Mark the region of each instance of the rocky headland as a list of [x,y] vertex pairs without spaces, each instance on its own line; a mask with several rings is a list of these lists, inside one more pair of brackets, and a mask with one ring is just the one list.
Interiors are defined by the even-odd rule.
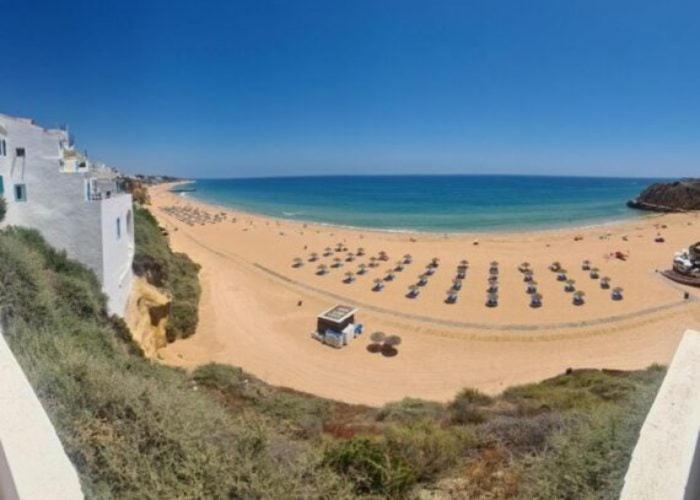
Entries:
[[696,210],[700,210],[700,179],[683,179],[678,181],[666,183],[654,183],[643,190],[637,198],[628,201],[627,205],[632,208],[660,212],[680,212]]

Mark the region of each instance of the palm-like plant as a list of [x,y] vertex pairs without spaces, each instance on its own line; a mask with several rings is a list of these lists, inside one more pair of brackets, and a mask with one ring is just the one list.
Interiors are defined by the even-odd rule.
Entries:
[[613,300],[622,300],[623,298],[623,288],[619,287],[614,287],[616,288],[613,288],[611,296]]
[[573,279],[567,279],[565,288],[564,288],[566,292],[574,292],[575,290],[575,285],[576,281]]
[[585,292],[581,291],[582,290],[577,290],[577,291],[573,293],[573,304],[576,305],[581,305],[585,302],[584,301]]

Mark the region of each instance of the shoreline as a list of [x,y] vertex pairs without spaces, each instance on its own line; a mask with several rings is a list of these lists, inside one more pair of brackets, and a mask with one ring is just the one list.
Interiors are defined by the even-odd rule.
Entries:
[[389,228],[376,228],[361,226],[346,225],[329,222],[323,222],[304,219],[295,219],[266,214],[240,207],[228,206],[215,202],[200,199],[185,192],[181,193],[169,191],[174,187],[178,185],[197,183],[196,179],[171,183],[164,183],[160,186],[169,186],[167,190],[173,195],[189,201],[225,211],[233,211],[250,216],[264,218],[278,222],[295,223],[341,230],[364,231],[375,233],[398,234],[422,236],[442,236],[483,237],[487,236],[567,231],[572,230],[584,230],[616,226],[623,224],[660,217],[666,214],[647,211],[637,210],[638,214],[633,216],[591,223],[582,222],[573,224],[553,227],[527,227],[520,229],[516,228],[510,229],[505,228],[492,231],[466,231],[456,230],[438,231],[411,229]]
[[[375,406],[409,397],[448,402],[461,388],[472,387],[493,395],[510,386],[537,381],[563,372],[568,368],[635,369],[668,362],[684,329],[700,326],[700,301],[681,302],[683,287],[673,286],[653,271],[669,263],[676,248],[690,242],[700,221],[700,214],[664,214],[605,225],[508,233],[398,233],[340,228],[246,213],[169,192],[169,184],[151,187],[153,213],[170,234],[172,249],[184,252],[201,265],[200,280],[203,289],[199,328],[193,336],[170,344],[158,352],[158,358],[168,364],[189,369],[211,361],[236,365],[269,383],[341,401]],[[342,242],[351,250],[363,245],[369,256],[386,249],[392,262],[408,250],[415,261],[380,293],[372,292],[368,286],[387,263],[346,285],[340,279],[344,273],[366,259],[360,257],[320,278],[313,272],[316,263],[292,268],[292,258]],[[337,351],[309,338],[317,314],[338,302],[363,304],[358,319],[370,332],[379,330],[400,335],[403,340],[397,356],[388,358],[371,354],[366,334]],[[625,289],[625,301],[615,302],[576,267],[582,258],[590,258]],[[571,274],[587,293],[585,306],[576,308],[545,266],[557,258],[572,269]],[[523,259],[531,262],[545,298],[545,306],[539,309],[528,308],[520,274],[514,269]],[[435,255],[441,258],[441,266],[416,300],[405,299],[402,292],[423,263]],[[495,259],[502,264],[501,304],[493,310],[482,305],[488,262]],[[465,257],[472,263],[457,305],[446,305],[442,300],[455,264]],[[188,207],[228,215],[224,222],[187,225],[165,209]],[[608,256],[615,249],[630,255],[626,262]],[[658,231],[668,240],[663,245],[652,241]],[[524,331],[513,331],[513,323],[524,327]],[[392,380],[391,385],[377,384],[377,380]]]

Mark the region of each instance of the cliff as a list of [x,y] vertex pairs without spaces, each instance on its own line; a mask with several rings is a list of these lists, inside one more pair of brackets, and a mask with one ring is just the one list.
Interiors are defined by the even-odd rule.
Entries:
[[627,205],[632,208],[661,212],[679,212],[691,210],[700,210],[700,179],[685,179],[679,181],[668,183],[655,183],[646,188],[638,197],[627,202]]

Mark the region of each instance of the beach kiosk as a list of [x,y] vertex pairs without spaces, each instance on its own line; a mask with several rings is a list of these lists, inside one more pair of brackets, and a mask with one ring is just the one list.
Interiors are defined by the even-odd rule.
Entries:
[[358,310],[353,307],[345,305],[335,305],[334,307],[324,312],[317,317],[317,324],[316,331],[312,333],[312,337],[326,344],[336,348],[340,348],[347,345],[349,339],[353,338],[362,333],[362,325],[355,323],[355,315]]

